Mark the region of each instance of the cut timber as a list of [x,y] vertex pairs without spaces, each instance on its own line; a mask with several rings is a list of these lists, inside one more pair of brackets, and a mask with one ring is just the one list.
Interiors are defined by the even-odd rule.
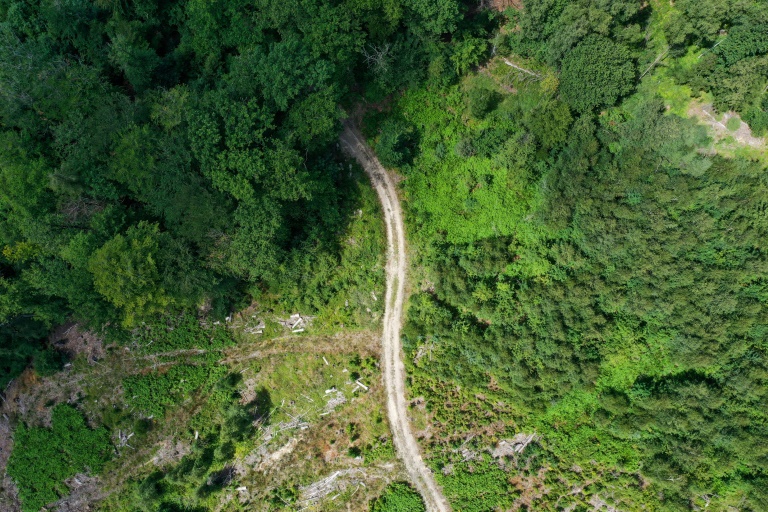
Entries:
[[521,67],[504,58],[504,60],[503,58],[504,63],[513,68],[537,78],[541,78],[541,75],[532,71],[529,70]]
[[494,458],[498,458],[506,456],[512,456],[523,452],[530,443],[538,441],[541,438],[535,432],[531,434],[521,433],[516,434],[512,439],[500,441],[491,453]]
[[649,72],[668,54],[670,50],[670,49],[669,45],[667,47],[664,52],[663,52],[656,57],[656,58],[646,70],[642,73],[640,78],[642,78]]

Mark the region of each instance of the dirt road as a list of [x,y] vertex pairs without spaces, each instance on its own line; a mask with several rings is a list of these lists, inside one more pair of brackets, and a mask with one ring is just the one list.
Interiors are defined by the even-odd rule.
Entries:
[[350,120],[346,120],[340,140],[343,148],[363,166],[378,194],[383,210],[387,235],[386,298],[382,341],[384,382],[386,390],[388,415],[396,450],[406,467],[411,481],[421,494],[429,511],[442,512],[450,509],[430,469],[425,465],[408,419],[405,392],[405,371],[401,356],[400,333],[405,295],[406,257],[404,228],[400,204],[393,181],[364,140],[360,133]]

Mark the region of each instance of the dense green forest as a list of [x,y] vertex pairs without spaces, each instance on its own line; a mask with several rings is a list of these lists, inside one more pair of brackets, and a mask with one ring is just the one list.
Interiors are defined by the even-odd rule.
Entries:
[[[117,346],[104,359],[115,371],[94,374],[95,361],[71,360],[87,385],[72,406],[44,403],[52,417],[48,426],[18,418],[7,472],[15,481],[24,510],[34,511],[68,493],[63,481],[78,472],[101,473],[109,492],[101,497],[103,510],[209,510],[233,484],[234,466],[261,442],[255,437],[290,422],[300,399],[313,403],[358,379],[379,380],[373,357],[328,356],[341,375],[308,351],[246,359],[247,322],[233,335],[224,319],[254,303],[260,311],[317,315],[316,325],[329,333],[348,327],[374,327],[380,315],[382,231],[375,199],[357,168],[348,164],[336,143],[342,117],[355,115],[384,165],[400,173],[415,275],[403,339],[408,369],[415,423],[427,433],[422,447],[454,510],[527,510],[768,510],[768,344],[768,233],[765,147],[745,147],[734,133],[744,119],[756,136],[768,134],[768,4],[760,0],[525,0],[503,10],[468,0],[286,0],[220,1],[0,0],[0,392],[30,364],[38,376],[53,376],[68,361],[47,339],[51,328],[74,320]],[[316,410],[310,418],[335,436],[331,447],[318,434],[293,474],[249,479],[252,501],[227,501],[225,510],[299,508],[301,489],[311,484],[321,460],[334,450],[370,469],[394,457],[385,422],[368,397],[344,412],[355,419],[337,420]],[[134,444],[157,442],[169,432],[195,438],[187,452],[165,467],[146,466],[147,452],[115,449],[107,438],[131,431]],[[372,510],[422,510],[423,504],[410,485],[382,480],[381,496],[365,504]],[[711,104],[715,117],[732,110],[725,138],[714,140],[693,110]],[[522,453],[498,456],[499,442],[522,433],[534,437]],[[261,331],[279,337],[281,327],[268,318]],[[248,389],[247,372],[257,375],[262,388]]]
[[[41,394],[30,411],[19,406],[29,395],[9,399],[16,445],[6,471],[15,484],[0,491],[0,508],[33,510],[67,495],[72,476],[81,471],[102,478],[101,490],[85,489],[106,510],[208,510],[230,493],[231,465],[263,448],[278,449],[288,434],[258,438],[305,412],[298,407],[328,399],[323,391],[365,378],[373,393],[343,410],[344,420],[315,411],[306,418],[323,431],[342,421],[330,438],[340,462],[318,456],[328,436],[307,443],[310,465],[267,478],[249,476],[253,497],[230,506],[277,508],[300,499],[298,487],[356,457],[368,464],[392,464],[394,453],[383,416],[369,413],[379,404],[378,376],[364,332],[322,357],[293,353],[319,344],[316,337],[252,364],[240,363],[236,339],[245,347],[287,334],[278,321],[297,311],[313,317],[312,334],[375,327],[383,307],[382,227],[377,200],[360,170],[341,155],[337,142],[341,119],[362,101],[380,101],[431,76],[447,83],[481,60],[493,16],[465,17],[471,6],[448,1],[168,1],[2,1],[0,10],[0,389]],[[92,355],[70,353],[49,332],[68,321],[101,337],[106,350]],[[185,448],[194,435],[191,451],[153,471],[151,450],[172,440]],[[64,452],[55,454],[50,471],[37,471],[49,448],[30,448],[30,443],[58,444],[62,429],[71,431]],[[345,499],[364,503],[400,473],[391,471],[362,492],[350,487]],[[382,503],[413,503],[413,491],[398,487]],[[251,396],[253,381],[269,383],[271,390]],[[328,374],[327,359],[348,373]],[[248,316],[229,321],[249,305]],[[251,379],[237,379],[238,372],[251,372]],[[78,410],[56,407],[64,400]],[[102,449],[106,427],[109,449]]]
[[[368,133],[379,149],[405,175],[404,190],[421,276],[411,303],[404,343],[410,361],[412,396],[424,398],[435,431],[428,445],[434,470],[456,510],[492,510],[523,506],[533,510],[580,509],[605,503],[620,510],[764,510],[768,505],[766,406],[767,346],[765,219],[766,161],[720,155],[702,125],[670,112],[670,103],[684,86],[722,111],[733,108],[750,120],[760,116],[766,97],[766,4],[751,2],[600,2],[528,1],[491,44],[511,61],[496,62],[452,85],[414,88],[397,100],[390,114],[368,116]],[[535,434],[537,441],[515,457],[498,459],[493,447],[520,432]],[[397,148],[401,133],[414,143],[404,151]]]
[[[366,96],[376,100],[424,79],[428,71],[446,80],[456,76],[452,62],[464,69],[479,60],[485,41],[475,37],[477,23],[463,20],[458,2],[277,1],[237,2],[162,1],[115,2],[86,0],[61,2],[4,0],[0,5],[0,120],[1,296],[0,321],[3,386],[33,358],[41,364],[46,360],[39,343],[50,327],[73,317],[98,329],[107,324],[129,328],[163,313],[207,304],[219,318],[255,299],[279,298],[285,304],[326,302],[333,291],[317,289],[320,281],[338,289],[350,275],[332,276],[339,259],[338,233],[343,232],[360,200],[335,145],[343,103],[354,104],[364,83]],[[455,32],[459,40],[443,42],[441,34]]]

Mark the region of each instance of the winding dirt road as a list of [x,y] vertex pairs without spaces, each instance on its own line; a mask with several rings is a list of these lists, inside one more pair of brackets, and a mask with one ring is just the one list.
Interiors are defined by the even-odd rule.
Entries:
[[429,511],[440,512],[451,510],[430,469],[425,465],[415,438],[411,430],[407,412],[404,365],[401,358],[400,332],[405,294],[404,287],[406,272],[405,234],[400,204],[393,181],[350,119],[344,121],[344,130],[340,138],[341,146],[362,165],[378,194],[383,209],[387,235],[386,296],[382,344],[384,381],[387,395],[387,409],[395,447],[406,468],[412,482],[421,494]]

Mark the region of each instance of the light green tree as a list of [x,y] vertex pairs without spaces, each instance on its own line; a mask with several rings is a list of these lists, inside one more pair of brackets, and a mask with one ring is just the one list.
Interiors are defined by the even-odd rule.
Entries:
[[92,274],[97,291],[109,301],[122,310],[124,314],[123,321],[125,325],[132,325],[140,318],[166,310],[174,301],[162,285],[161,271],[158,265],[160,249],[159,230],[157,225],[141,221],[139,224],[128,229],[125,235],[118,234],[96,251],[90,260],[88,267]]

